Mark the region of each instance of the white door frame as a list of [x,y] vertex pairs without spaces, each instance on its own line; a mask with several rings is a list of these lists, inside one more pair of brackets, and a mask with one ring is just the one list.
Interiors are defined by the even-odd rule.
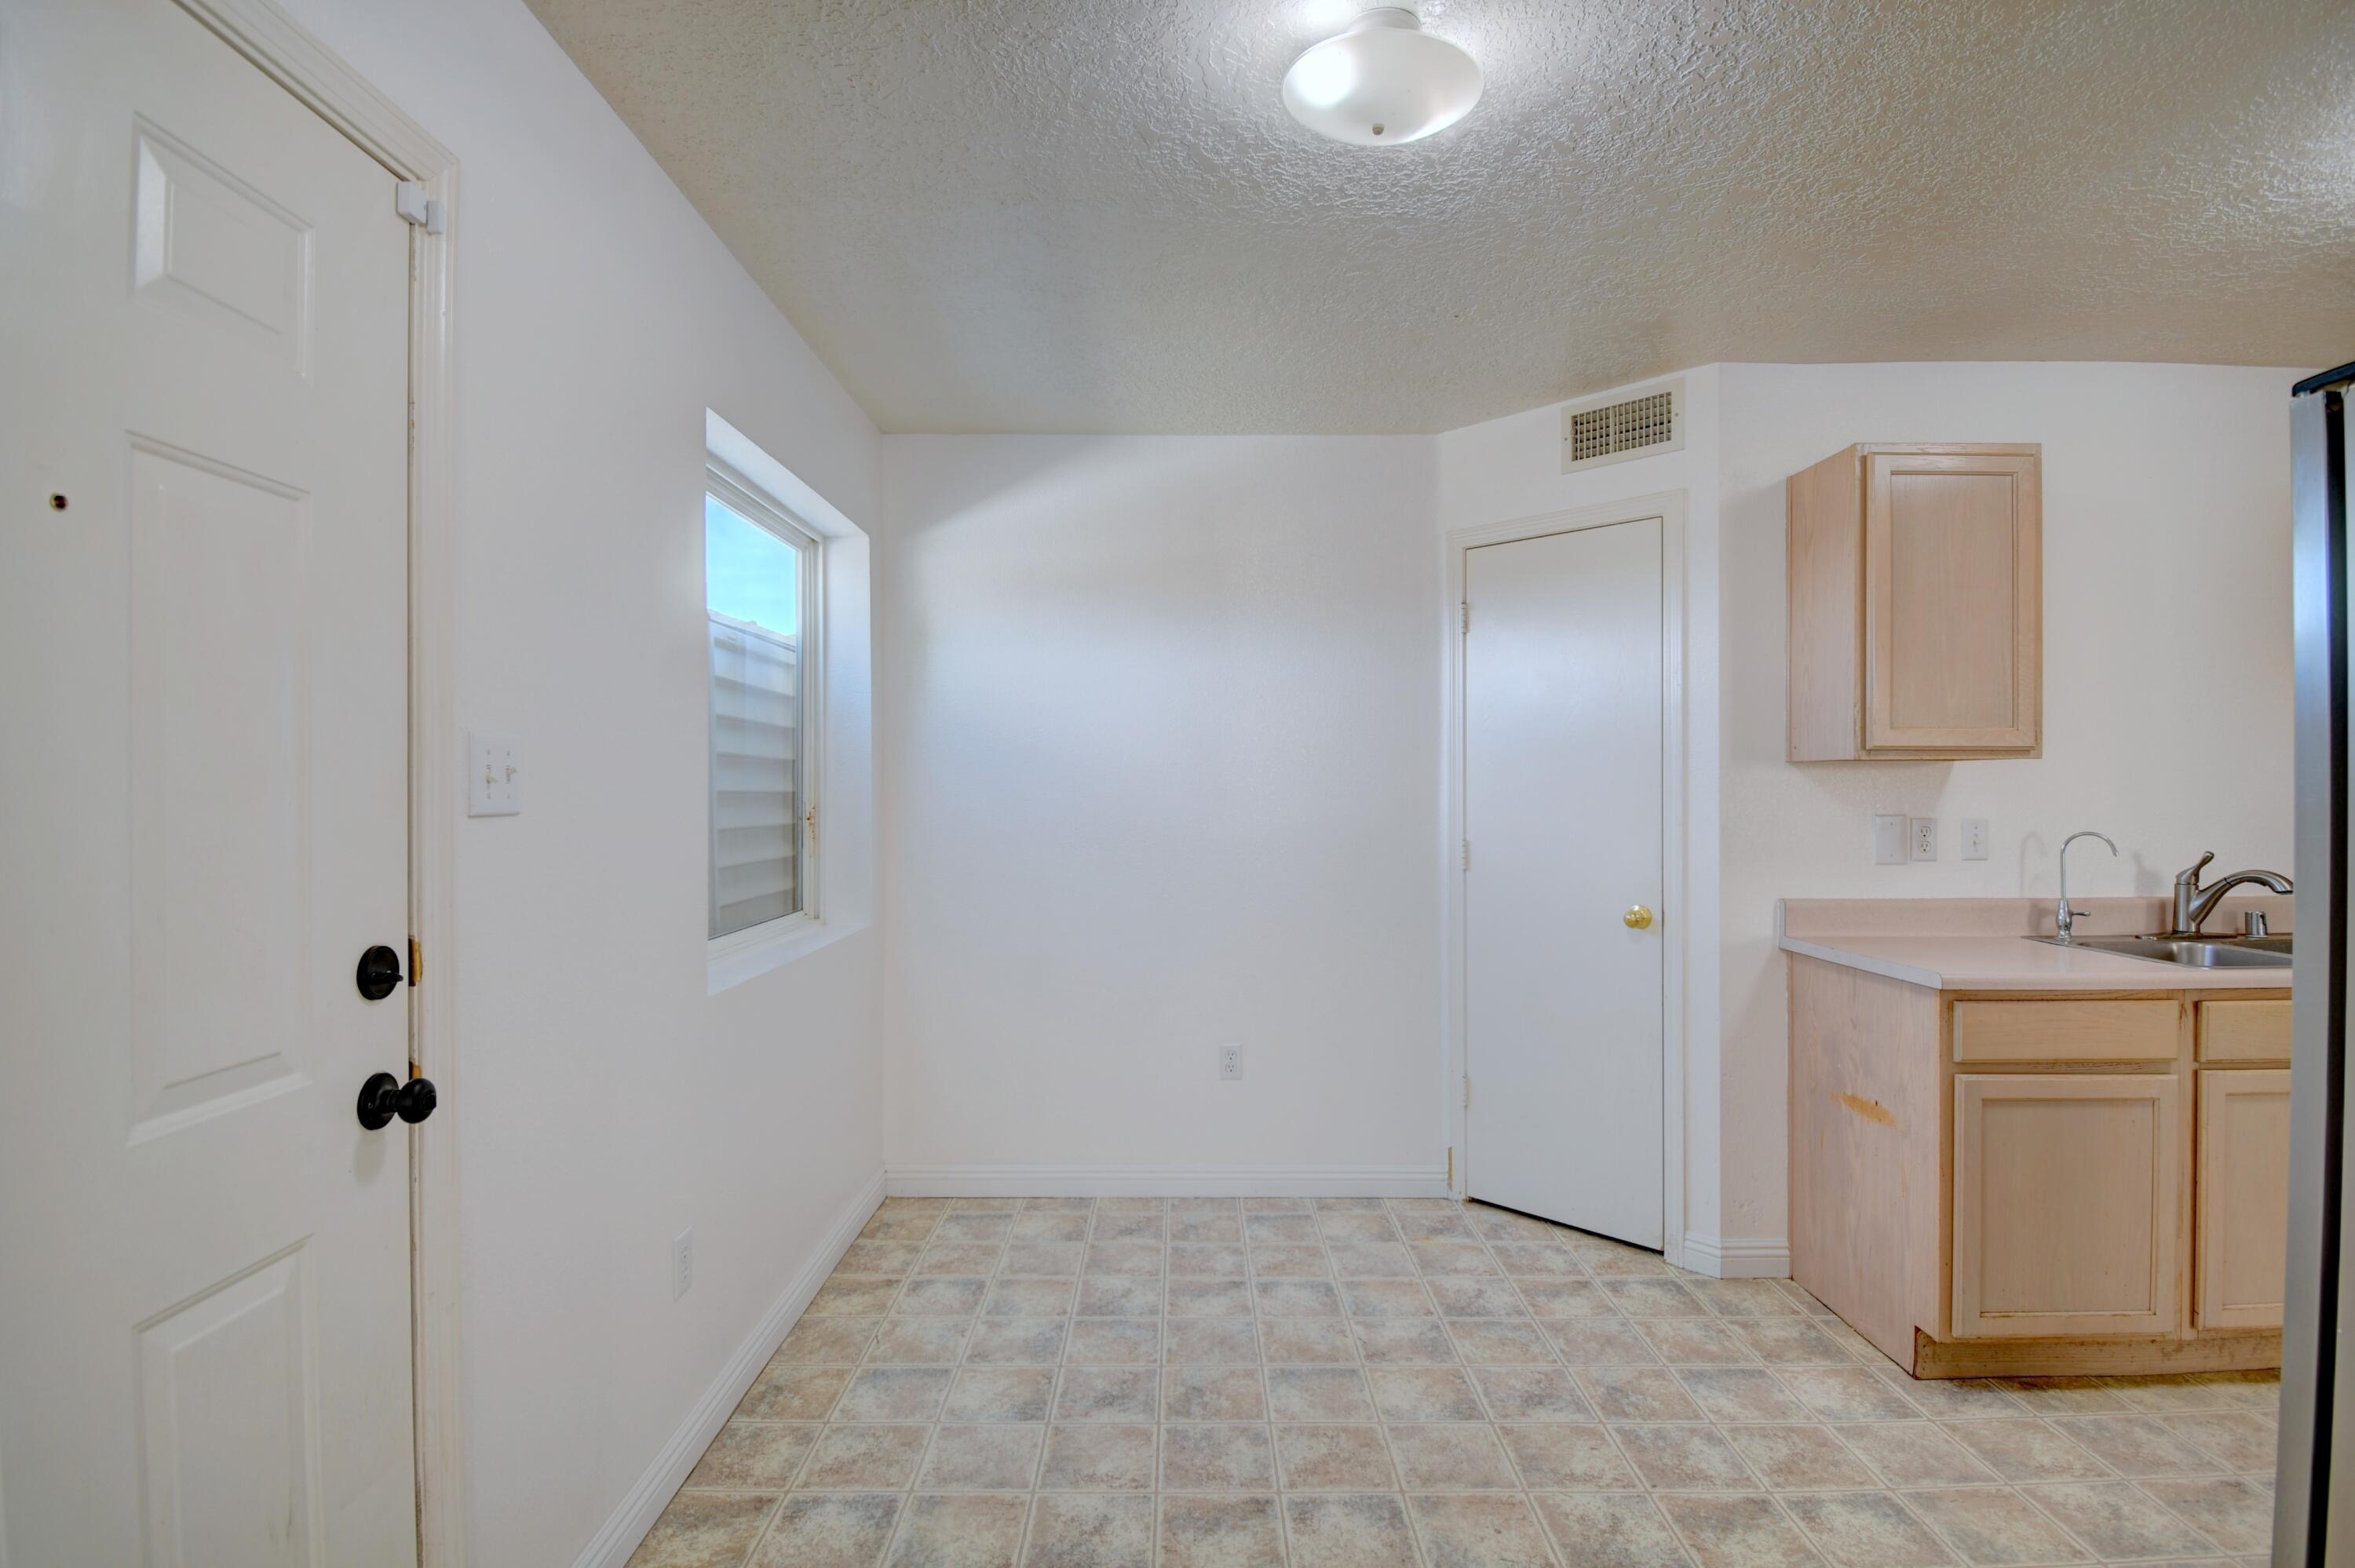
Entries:
[[1686,967],[1685,618],[1684,545],[1686,493],[1677,490],[1445,532],[1444,546],[1447,591],[1444,605],[1445,677],[1443,683],[1443,845],[1444,1014],[1447,1034],[1443,1090],[1444,1128],[1454,1151],[1453,1196],[1466,1196],[1470,1161],[1465,1086],[1467,1073],[1465,890],[1462,854],[1467,838],[1465,803],[1465,599],[1469,549],[1658,517],[1662,542],[1662,1115],[1664,1255],[1672,1265],[1684,1263],[1684,977]]
[[454,339],[453,323],[458,164],[449,151],[271,0],[176,0],[178,5],[383,166],[394,179],[420,182],[444,215],[441,234],[412,226],[409,310],[409,812],[410,934],[422,951],[410,1007],[412,1070],[432,1078],[445,1106],[440,1114],[410,1128],[412,1353],[419,1547],[421,1568],[463,1568],[464,1522],[460,1424],[458,1154],[455,1108],[447,1104],[460,1089],[454,1005],[454,852],[464,763],[455,732],[455,515],[453,446]]

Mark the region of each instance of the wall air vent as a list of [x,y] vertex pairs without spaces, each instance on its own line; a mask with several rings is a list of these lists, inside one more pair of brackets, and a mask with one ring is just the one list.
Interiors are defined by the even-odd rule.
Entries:
[[1561,471],[1566,472],[1680,450],[1684,444],[1684,383],[1678,378],[1633,397],[1614,397],[1568,405],[1562,409]]

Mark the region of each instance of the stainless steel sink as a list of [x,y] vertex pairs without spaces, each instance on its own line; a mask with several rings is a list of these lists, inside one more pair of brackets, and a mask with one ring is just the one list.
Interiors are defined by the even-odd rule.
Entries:
[[2035,937],[2027,938],[2050,945],[2088,949],[2179,966],[2208,969],[2238,968],[2288,969],[2293,962],[2290,935],[2257,937],[2206,937],[2181,938],[2162,936],[2080,937],[2066,941],[2055,937]]

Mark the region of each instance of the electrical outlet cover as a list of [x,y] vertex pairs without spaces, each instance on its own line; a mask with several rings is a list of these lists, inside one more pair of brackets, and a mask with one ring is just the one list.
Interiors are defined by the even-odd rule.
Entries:
[[1243,1076],[1241,1044],[1230,1044],[1220,1046],[1219,1054],[1220,1076],[1222,1081],[1240,1081]]
[[1932,818],[1914,818],[1910,820],[1910,858],[1918,862],[1934,862],[1938,859],[1937,832],[1937,821]]

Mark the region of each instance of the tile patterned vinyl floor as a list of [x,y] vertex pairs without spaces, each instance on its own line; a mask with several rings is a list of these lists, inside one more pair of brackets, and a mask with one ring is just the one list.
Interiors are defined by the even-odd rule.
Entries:
[[633,1568],[1911,1568],[1929,1564],[2260,1564],[2268,1546],[2277,1381],[2271,1372],[2160,1378],[1915,1382],[1786,1281],[1717,1281],[1672,1269],[1656,1255],[1503,1211],[1436,1200],[889,1199],[846,1255],[632,1560]]

